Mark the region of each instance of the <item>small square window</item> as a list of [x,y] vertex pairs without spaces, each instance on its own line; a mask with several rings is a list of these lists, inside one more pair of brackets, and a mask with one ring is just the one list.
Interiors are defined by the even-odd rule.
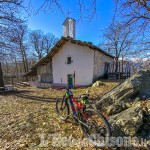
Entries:
[[67,64],[71,64],[72,62],[72,61],[71,57],[67,57]]

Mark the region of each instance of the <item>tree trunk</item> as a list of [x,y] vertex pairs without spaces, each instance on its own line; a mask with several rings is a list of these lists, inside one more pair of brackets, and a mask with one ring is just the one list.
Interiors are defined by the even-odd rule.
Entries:
[[3,74],[2,70],[1,61],[0,63],[0,87],[4,87]]
[[15,59],[15,68],[18,75],[19,75],[18,63],[16,57]]
[[115,63],[115,73],[118,73],[118,58],[116,58]]

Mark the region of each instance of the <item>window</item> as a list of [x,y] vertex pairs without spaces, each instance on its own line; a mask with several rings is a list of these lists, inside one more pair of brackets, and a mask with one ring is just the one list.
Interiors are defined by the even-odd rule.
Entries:
[[72,62],[72,61],[71,57],[67,57],[67,64],[71,64]]

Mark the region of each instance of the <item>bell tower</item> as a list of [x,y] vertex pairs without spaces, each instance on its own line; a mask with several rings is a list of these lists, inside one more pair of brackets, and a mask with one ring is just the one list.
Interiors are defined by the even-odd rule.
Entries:
[[74,19],[67,17],[63,23],[63,36],[65,37],[69,37],[75,39],[75,35],[76,21]]

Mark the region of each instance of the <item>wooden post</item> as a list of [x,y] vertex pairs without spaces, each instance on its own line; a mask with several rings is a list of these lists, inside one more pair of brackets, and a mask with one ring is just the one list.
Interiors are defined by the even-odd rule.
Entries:
[[130,77],[130,63],[128,61],[128,77]]
[[118,74],[120,80],[120,60],[119,62],[119,76]]
[[75,70],[74,72],[74,88],[75,86]]
[[122,57],[122,74],[124,70],[123,67],[124,62],[123,58],[123,54]]
[[112,74],[114,71],[114,60],[113,63]]
[[3,72],[2,71],[1,61],[0,63],[0,87],[4,87]]

